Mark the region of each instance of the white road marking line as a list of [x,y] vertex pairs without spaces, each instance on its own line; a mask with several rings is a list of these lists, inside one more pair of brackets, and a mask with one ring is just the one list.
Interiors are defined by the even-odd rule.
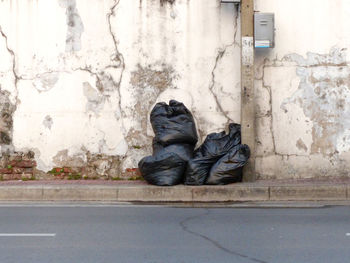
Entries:
[[56,235],[56,233],[0,233],[0,237],[55,237]]

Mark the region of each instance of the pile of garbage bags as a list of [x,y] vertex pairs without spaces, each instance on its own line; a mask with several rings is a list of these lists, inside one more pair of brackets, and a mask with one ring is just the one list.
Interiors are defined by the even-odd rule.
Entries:
[[242,181],[242,169],[249,159],[250,153],[249,146],[241,144],[241,129],[239,124],[230,123],[228,135],[225,131],[218,133],[212,133],[208,135],[203,143],[194,151],[198,138],[194,119],[190,111],[186,108],[184,104],[174,100],[170,100],[169,105],[163,102],[157,103],[151,113],[150,119],[155,135],[153,142],[153,155],[143,158],[138,164],[141,174],[148,183],[161,186],[170,186],[183,183],[187,185],[201,185],[205,184],[218,185],[233,183]]

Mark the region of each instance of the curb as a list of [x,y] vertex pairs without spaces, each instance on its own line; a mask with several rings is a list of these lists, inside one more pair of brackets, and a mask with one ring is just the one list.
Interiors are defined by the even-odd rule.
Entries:
[[227,202],[260,201],[343,201],[350,200],[349,194],[350,185],[329,185],[325,184],[321,185],[260,185],[248,183],[242,183],[223,186],[187,186],[181,185],[169,187],[162,187],[147,185],[33,185],[9,186],[4,185],[0,186],[0,201],[102,201],[125,202]]

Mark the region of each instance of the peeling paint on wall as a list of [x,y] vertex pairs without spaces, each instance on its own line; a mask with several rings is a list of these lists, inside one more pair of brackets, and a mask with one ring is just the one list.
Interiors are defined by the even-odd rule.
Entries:
[[[80,0],[59,0],[53,4],[43,0],[20,3],[9,1],[0,1],[0,55],[6,54],[8,59],[0,61],[0,84],[14,107],[12,114],[13,127],[9,134],[11,141],[10,156],[33,151],[37,172],[43,178],[48,170],[61,168],[92,177],[108,178],[125,175],[128,171],[133,173],[140,159],[151,152],[151,134],[149,114],[155,102],[176,99],[184,102],[196,116],[203,137],[210,131],[223,128],[228,119],[239,121],[239,66],[232,77],[235,61],[239,62],[239,45],[236,41],[239,35],[238,12],[232,5],[221,6],[214,0],[193,0],[189,1],[161,0],[151,1],[129,0],[91,1],[87,4]],[[23,41],[32,37],[33,41]]]
[[54,156],[53,161],[57,166],[61,166],[78,167],[82,167],[84,166],[86,162],[86,158],[85,154],[76,154],[72,156],[69,155],[69,151],[67,150],[61,150]]
[[84,82],[83,85],[83,90],[84,94],[88,101],[86,106],[86,110],[94,112],[97,116],[100,111],[101,111],[103,107],[104,99],[103,95],[98,91],[91,86],[90,83],[86,82]]
[[60,2],[61,7],[66,8],[66,20],[67,26],[66,47],[66,52],[73,52],[81,50],[81,36],[84,31],[84,27],[83,23],[76,6],[76,0],[59,0]]
[[282,110],[288,104],[297,104],[302,108],[306,116],[310,118],[313,122],[313,128],[312,132],[313,142],[311,146],[311,154],[321,153],[325,155],[331,155],[350,150],[350,144],[346,143],[350,139],[349,135],[350,125],[350,105],[346,102],[350,97],[350,69],[346,62],[346,49],[333,48],[329,54],[324,54],[308,53],[306,58],[296,54],[292,54],[285,57],[285,59],[298,63],[297,74],[300,78],[300,83],[297,92],[291,97],[285,100],[281,106]]
[[297,148],[306,152],[307,152],[308,149],[304,142],[303,143],[302,139],[299,139],[296,144]]
[[36,77],[33,82],[33,86],[40,92],[44,92],[48,91],[53,88],[59,79],[59,73],[57,72],[48,72],[36,76]]
[[69,167],[72,172],[81,176],[81,178],[90,179],[102,178],[107,179],[111,179],[117,177],[123,177],[123,172],[121,169],[121,162],[122,158],[118,156],[112,156],[104,154],[93,154],[85,149],[83,148],[83,153],[81,154],[70,156],[68,150],[63,150],[57,153],[57,155],[53,158],[54,162],[57,167]]
[[134,106],[134,118],[138,118],[141,123],[141,128],[144,132],[147,128],[148,115],[153,105],[156,101],[158,97],[161,93],[167,89],[174,88],[173,81],[175,77],[174,71],[170,65],[162,65],[160,69],[154,69],[150,66],[146,67],[142,67],[141,65],[137,65],[137,69],[131,73],[130,83],[133,88],[133,97],[136,98],[136,103]]
[[51,130],[52,124],[53,126],[53,118],[52,120],[51,116],[47,115],[44,120],[43,123],[44,126],[50,130]]
[[9,98],[10,94],[8,91],[2,91],[0,86],[0,146],[3,145],[11,145],[12,143],[13,116],[12,118],[12,116],[16,108],[13,104],[12,105]]

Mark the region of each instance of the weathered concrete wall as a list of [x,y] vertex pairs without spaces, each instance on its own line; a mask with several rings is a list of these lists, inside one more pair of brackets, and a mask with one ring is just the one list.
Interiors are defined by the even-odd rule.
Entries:
[[[221,5],[218,0],[4,0],[0,4],[0,123],[1,173],[29,177],[34,173],[46,172],[57,166],[52,175],[72,173],[110,178],[133,172],[140,158],[150,153],[152,133],[148,117],[155,102],[176,99],[184,102],[194,114],[201,139],[209,132],[221,130],[230,122],[240,122],[240,14],[232,4]],[[349,117],[350,88],[350,70],[347,55],[350,44],[350,2],[346,0],[256,0],[256,11],[276,13],[276,49],[256,51],[256,67],[257,151],[256,168],[259,179],[348,176],[350,169],[350,124]]]
[[[150,110],[156,102],[169,100],[174,98],[185,103],[195,115],[200,137],[210,132],[221,130],[230,122],[240,122],[240,79],[239,16],[233,4],[222,5],[216,0],[5,0],[0,2],[0,111],[0,144],[4,173],[14,168],[8,162],[36,161],[38,171],[46,172],[55,167],[69,167],[68,171],[94,176],[107,177],[119,176],[135,168],[140,158],[150,153],[152,132],[148,118]],[[52,172],[55,176],[60,173],[59,169]],[[19,168],[32,170],[32,166]]]
[[350,69],[347,55],[350,42],[350,34],[347,29],[350,25],[350,2],[345,0],[307,0],[257,0],[255,10],[263,12],[274,12],[276,21],[276,48],[268,51],[256,52],[257,122],[258,130],[256,167],[260,178],[298,178],[340,176],[349,176],[350,172],[350,119]]

